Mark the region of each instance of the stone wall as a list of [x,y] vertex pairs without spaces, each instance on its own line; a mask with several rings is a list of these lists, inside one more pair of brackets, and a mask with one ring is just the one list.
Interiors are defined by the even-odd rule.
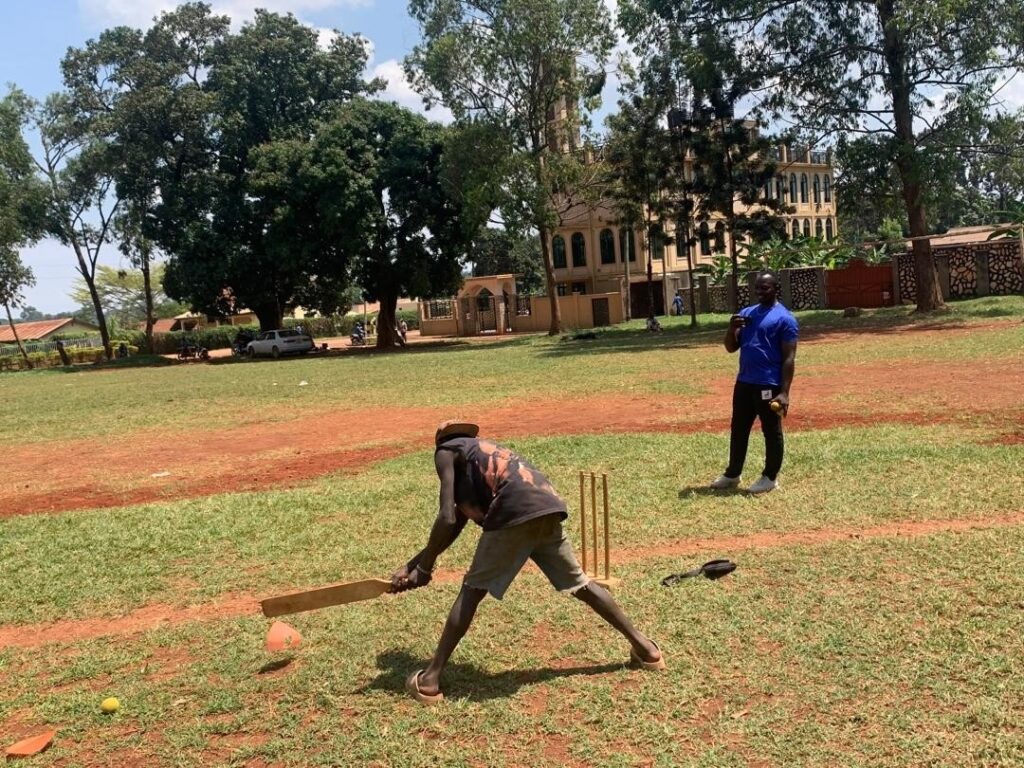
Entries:
[[784,305],[791,310],[820,309],[826,307],[826,297],[824,289],[824,283],[823,268],[818,267],[782,270],[782,275],[784,287],[782,300]]
[[[932,248],[943,297],[955,299],[989,295],[1009,295],[1024,292],[1024,266],[1021,262],[1021,249],[1019,240],[1005,239],[988,242],[982,242]],[[910,303],[916,302],[916,280],[912,253],[908,252],[894,256],[894,275],[898,283],[898,294],[900,301]]]

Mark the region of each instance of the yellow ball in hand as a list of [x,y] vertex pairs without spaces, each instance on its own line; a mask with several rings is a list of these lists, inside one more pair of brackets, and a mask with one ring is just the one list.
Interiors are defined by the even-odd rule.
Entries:
[[773,401],[770,403],[770,407],[773,412],[778,413],[782,411],[782,404],[777,401]]
[[100,705],[101,711],[107,714],[111,714],[117,711],[120,706],[118,699],[114,697],[108,697],[103,700]]

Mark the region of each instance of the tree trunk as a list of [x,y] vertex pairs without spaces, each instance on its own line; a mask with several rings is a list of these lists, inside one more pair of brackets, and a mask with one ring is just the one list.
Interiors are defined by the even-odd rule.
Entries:
[[5,302],[4,306],[7,315],[8,321],[18,347],[22,355],[28,369],[33,369],[33,365],[29,358],[15,327],[9,305]]
[[548,231],[546,227],[539,227],[539,234],[545,273],[546,288],[550,304],[550,315],[549,336],[561,334],[561,322],[560,309],[555,281],[552,257],[547,235]]
[[153,302],[153,295],[151,281],[150,259],[148,249],[142,252],[141,265],[141,269],[144,281],[144,292],[146,315],[145,335],[147,352],[152,353],[154,349],[153,338],[154,317]]
[[266,301],[252,308],[259,321],[261,332],[272,330],[280,329],[282,325],[282,314],[279,303],[275,301]]
[[396,328],[397,322],[396,317],[397,295],[380,294],[379,311],[377,319],[377,334],[376,349],[390,349],[397,345],[405,346]]
[[938,309],[944,306],[936,268],[932,256],[922,195],[922,186],[913,125],[912,89],[906,70],[906,44],[900,29],[893,0],[880,0],[877,6],[880,22],[884,35],[883,51],[887,67],[886,83],[892,95],[894,125],[897,144],[896,166],[901,180],[903,197],[912,238],[926,238],[912,240],[915,267],[917,311],[924,312]]
[[113,352],[104,312],[95,283],[94,273],[89,269],[79,241],[72,226],[66,229],[72,233],[71,244],[79,263],[79,271],[86,283],[89,290],[101,336],[105,357],[108,361],[113,359]]
[[690,301],[690,324],[692,328],[697,327],[696,294],[694,282],[693,261],[693,256],[690,243],[689,222],[687,222],[681,226],[686,237],[681,246],[685,248],[686,254]]
[[[623,260],[626,292],[625,309],[625,320],[629,322],[632,318],[630,273],[629,246],[635,236],[630,230],[628,235],[625,239],[624,248],[620,247],[622,251],[620,255]],[[620,243],[623,242],[620,235]],[[634,244],[634,253],[635,251],[635,242]]]
[[732,270],[731,282],[732,286],[732,312],[735,314],[739,312],[738,275],[738,259],[735,239],[735,233],[730,225],[729,232],[729,247]]

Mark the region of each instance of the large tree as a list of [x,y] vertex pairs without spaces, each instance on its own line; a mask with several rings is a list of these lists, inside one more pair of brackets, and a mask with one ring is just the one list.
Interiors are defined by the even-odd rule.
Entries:
[[563,193],[580,187],[587,170],[585,158],[572,152],[578,145],[580,126],[599,102],[605,67],[614,43],[611,19],[601,0],[410,0],[410,13],[420,25],[422,40],[405,61],[407,75],[429,104],[441,103],[452,111],[458,124],[478,127],[477,137],[487,137],[474,148],[501,183],[488,186],[503,190],[502,216],[508,226],[529,228],[539,236],[551,309],[550,334],[559,334],[561,324],[549,241],[561,215],[574,207]]
[[766,115],[794,117],[812,137],[851,133],[870,134],[885,137],[900,185],[900,195],[914,249],[918,309],[924,311],[941,307],[943,303],[929,241],[926,192],[934,181],[929,172],[943,166],[930,157],[956,150],[943,128],[963,122],[962,114],[982,109],[990,102],[997,76],[1020,61],[1024,27],[1024,6],[1017,0],[838,0],[821,4],[803,0],[770,4],[759,0],[698,0],[671,4],[656,0],[623,0],[632,38],[651,40],[663,35],[684,52],[702,30],[712,29],[738,42],[744,68],[760,73],[766,86],[759,105]]
[[[170,296],[208,313],[226,312],[244,305],[255,312],[263,328],[279,327],[285,310],[298,305],[327,314],[340,308],[345,264],[318,255],[294,239],[294,232],[274,221],[278,204],[255,192],[254,168],[258,158],[279,143],[286,149],[311,140],[317,125],[351,97],[380,87],[363,79],[368,53],[367,41],[358,36],[337,35],[326,48],[319,45],[317,31],[292,17],[262,11],[234,34],[203,4],[190,4],[163,18],[145,36],[125,35],[130,43],[120,47],[111,42],[119,70],[129,74],[141,70],[152,87],[141,89],[123,113],[132,116],[129,125],[117,133],[124,146],[126,167],[134,169],[120,179],[144,211],[142,232],[169,256],[164,286]],[[156,134],[145,138],[138,153],[133,151],[130,137],[155,127]],[[152,73],[148,68],[156,61],[167,68]],[[147,55],[133,55],[136,41]]]
[[[175,242],[178,219],[167,207],[170,202],[188,209],[196,197],[182,178],[183,170],[204,166],[213,151],[212,97],[203,87],[204,73],[211,63],[213,47],[227,35],[229,18],[211,15],[208,5],[191,3],[163,15],[146,31],[121,26],[106,31],[79,49],[68,49],[61,66],[72,102],[93,133],[105,137],[106,162],[115,182],[122,209],[113,226],[122,254],[141,272],[146,305],[146,337],[151,347],[155,292],[163,290],[154,284],[151,266],[158,250],[155,238],[163,233],[167,242]],[[202,180],[199,174],[189,181]]]

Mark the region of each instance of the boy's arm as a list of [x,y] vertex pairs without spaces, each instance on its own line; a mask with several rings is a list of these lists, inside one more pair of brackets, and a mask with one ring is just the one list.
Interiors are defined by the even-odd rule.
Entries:
[[430,582],[436,558],[448,548],[459,536],[466,524],[467,518],[457,511],[454,497],[455,475],[455,455],[447,450],[435,452],[435,467],[440,482],[439,503],[439,511],[431,529],[426,546],[392,576],[393,590],[398,591],[424,586]]

